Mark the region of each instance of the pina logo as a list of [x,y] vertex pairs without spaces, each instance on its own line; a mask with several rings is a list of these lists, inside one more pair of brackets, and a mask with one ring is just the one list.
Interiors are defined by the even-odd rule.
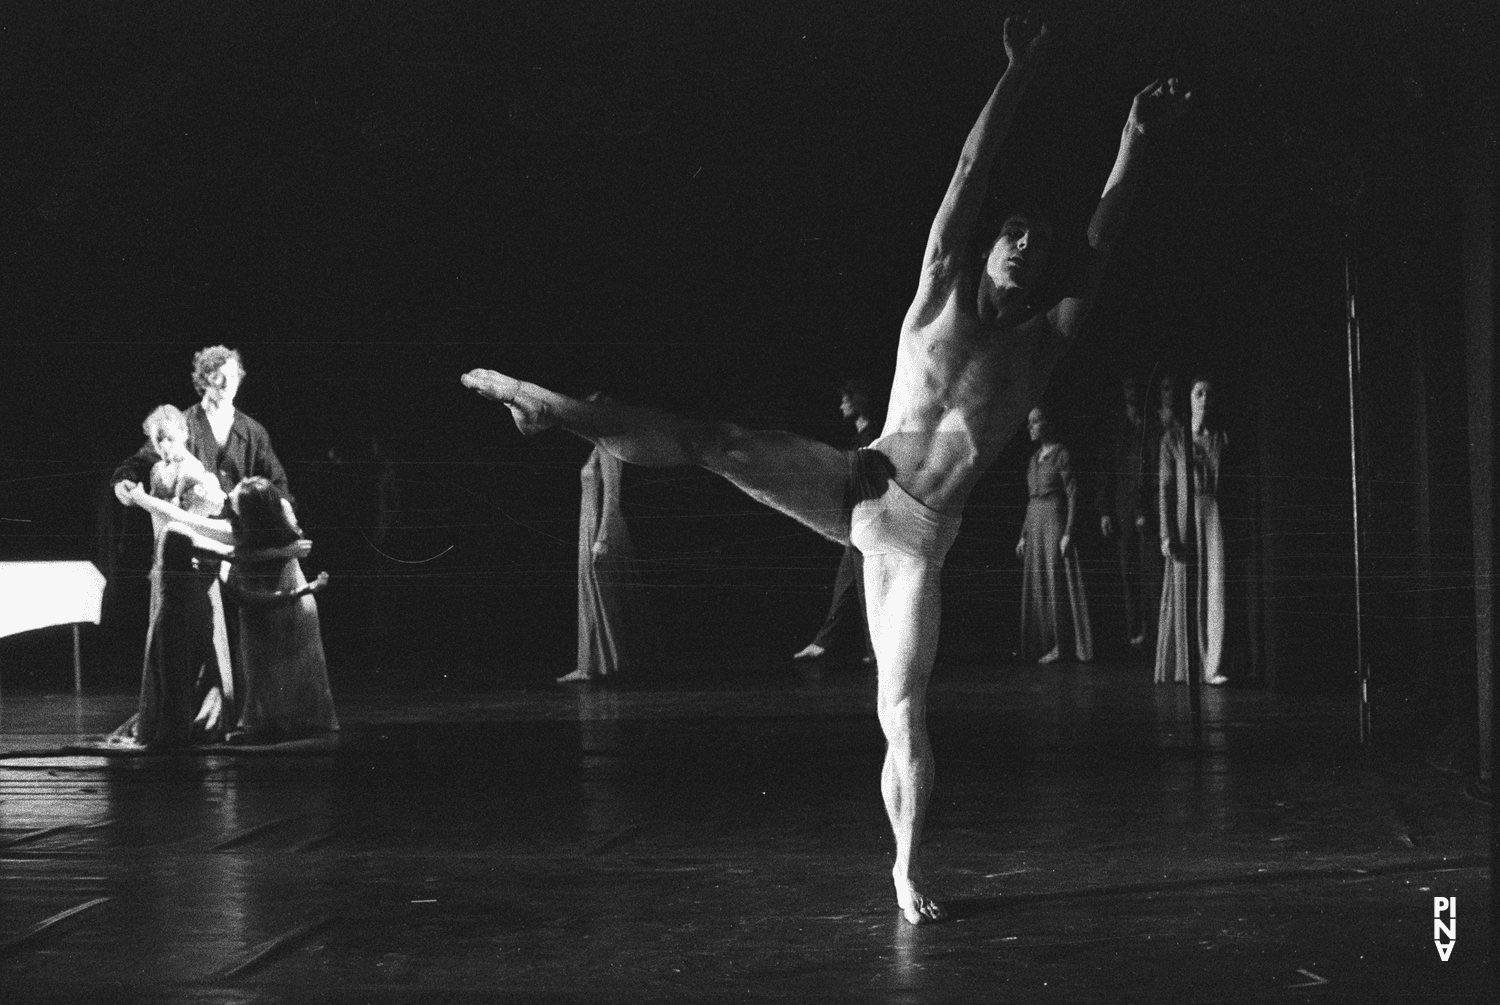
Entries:
[[1456,934],[1457,922],[1456,917],[1457,897],[1434,897],[1434,942],[1441,960],[1448,961],[1456,943]]

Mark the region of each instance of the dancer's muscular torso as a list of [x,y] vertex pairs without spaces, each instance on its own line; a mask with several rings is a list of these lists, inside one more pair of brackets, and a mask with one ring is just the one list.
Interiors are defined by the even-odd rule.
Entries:
[[887,422],[875,446],[894,463],[896,481],[917,499],[936,510],[958,513],[976,482],[1002,450],[1040,396],[1067,340],[1042,313],[1006,328],[1004,320],[982,319],[975,310],[971,284],[953,283],[947,293],[922,291],[909,312],[902,329]]

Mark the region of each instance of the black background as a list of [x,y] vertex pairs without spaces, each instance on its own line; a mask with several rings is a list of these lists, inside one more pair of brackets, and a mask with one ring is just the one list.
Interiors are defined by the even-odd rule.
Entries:
[[[969,125],[1003,67],[1003,4],[862,2],[184,3],[40,3],[0,15],[0,320],[7,337],[0,394],[0,549],[7,558],[93,558],[115,577],[95,647],[111,680],[132,680],[145,614],[146,524],[105,495],[109,471],[140,442],[139,420],[159,402],[191,403],[191,352],[217,342],[240,348],[249,373],[237,404],[269,427],[316,549],[310,565],[336,577],[322,604],[335,682],[542,679],[571,668],[577,469],[588,448],[562,433],[523,442],[500,411],[459,388],[460,373],[483,364],[575,394],[605,386],[622,398],[838,437],[833,387],[850,373],[888,382],[899,323],[912,294],[925,235]],[[1152,151],[1150,170],[1087,335],[1060,369],[1049,396],[1085,455],[1124,370],[1145,376],[1211,367],[1227,395],[1225,422],[1259,485],[1244,542],[1273,540],[1277,587],[1265,597],[1270,675],[1283,686],[1343,686],[1353,669],[1343,252],[1354,247],[1364,322],[1374,573],[1385,573],[1389,674],[1414,674],[1400,564],[1411,549],[1412,364],[1424,352],[1435,591],[1425,586],[1424,624],[1472,666],[1469,525],[1458,244],[1464,162],[1494,96],[1492,3],[1138,3],[1038,4],[1062,38],[1018,116],[992,188],[991,222],[1012,203],[1046,207],[1064,233],[1080,232],[1105,178],[1132,92],[1157,75],[1178,73],[1194,91],[1194,112]],[[837,550],[698,472],[632,472],[626,500],[661,617],[662,652],[796,649],[817,626]],[[1014,643],[1014,538],[1024,504],[1024,437],[1018,437],[977,492],[949,567],[944,653],[1006,656]],[[370,537],[375,444],[396,466],[401,515],[377,551]]]

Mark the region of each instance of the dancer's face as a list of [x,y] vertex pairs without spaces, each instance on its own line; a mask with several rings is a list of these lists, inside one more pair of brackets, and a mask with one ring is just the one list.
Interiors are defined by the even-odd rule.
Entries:
[[1175,383],[1169,378],[1162,380],[1159,386],[1159,397],[1160,405],[1163,410],[1171,411],[1175,406]]
[[169,426],[158,426],[153,434],[152,441],[153,447],[160,458],[170,464],[179,463],[187,455],[187,435],[185,430]]
[[1028,416],[1027,422],[1030,438],[1034,442],[1042,442],[1047,430],[1047,420],[1041,409],[1033,409]]
[[847,394],[841,396],[839,408],[841,415],[844,419],[851,419],[855,417],[856,413],[856,405],[852,398]]
[[1199,380],[1194,383],[1191,392],[1191,401],[1192,415],[1195,422],[1201,422],[1206,415],[1213,400],[1211,383],[1207,380]]
[[1050,254],[1051,230],[1047,223],[1017,214],[1007,218],[990,252],[986,264],[986,272],[999,289],[1025,289],[1035,286],[1044,272]]
[[237,360],[231,357],[213,374],[208,379],[208,386],[204,393],[204,403],[226,406],[232,405],[243,377],[243,372]]

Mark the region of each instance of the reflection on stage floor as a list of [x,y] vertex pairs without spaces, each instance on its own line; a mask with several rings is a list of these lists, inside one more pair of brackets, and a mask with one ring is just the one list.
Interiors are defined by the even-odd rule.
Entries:
[[[1351,701],[1205,688],[1201,729],[1195,736],[1184,688],[1152,685],[1146,666],[939,667],[929,714],[939,766],[926,843],[933,888],[952,903],[953,923],[915,929],[898,920],[889,884],[892,845],[877,787],[882,751],[869,672],[703,663],[632,683],[454,693],[339,693],[340,742],[322,747],[118,756],[88,744],[130,714],[134,696],[4,695],[0,705],[0,994],[7,1001],[309,1002],[636,1000],[1485,1001],[1495,985],[1487,948],[1488,809],[1465,798],[1461,782],[1396,749],[1359,750]],[[1463,907],[1455,951],[1442,963],[1433,943],[1433,897],[1456,897]]]

